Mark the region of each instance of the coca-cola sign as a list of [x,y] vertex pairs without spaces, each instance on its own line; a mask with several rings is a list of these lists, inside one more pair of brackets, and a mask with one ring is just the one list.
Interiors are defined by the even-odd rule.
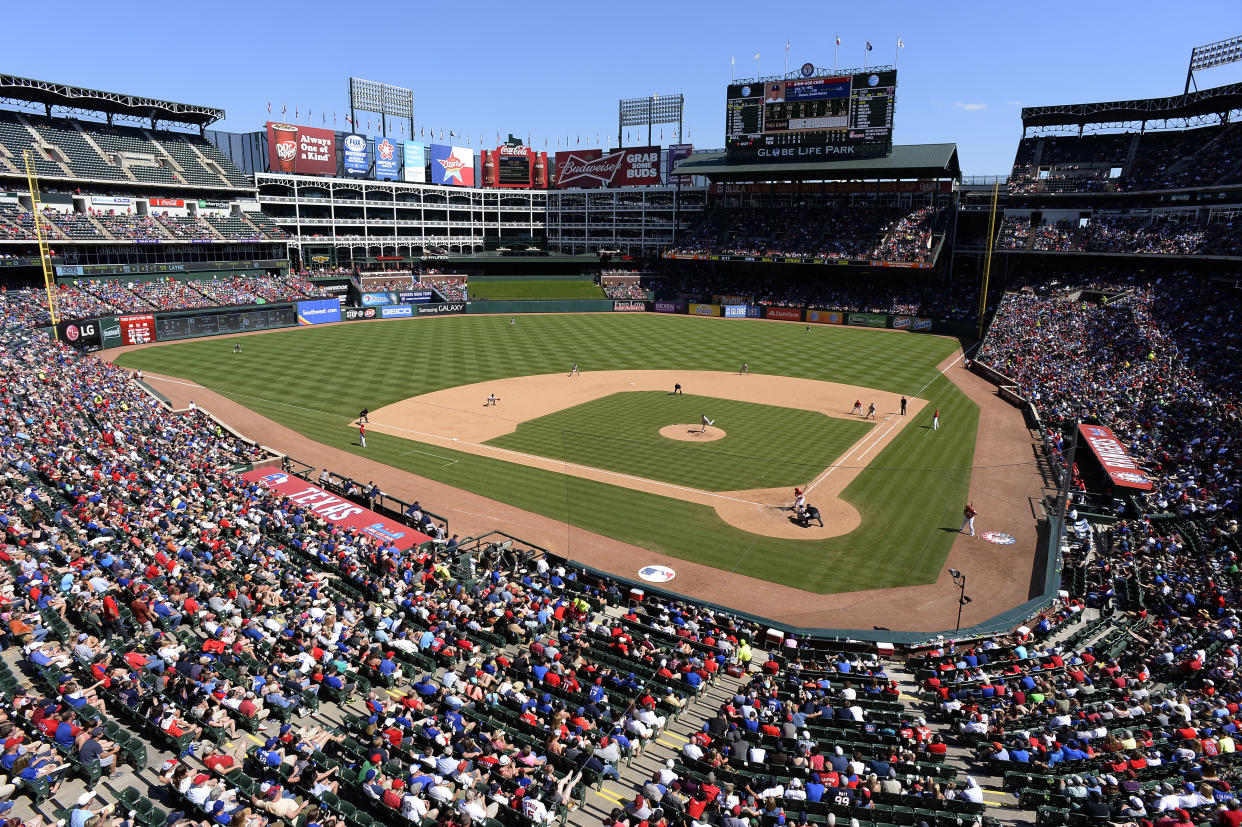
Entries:
[[499,148],[499,151],[502,156],[527,157],[530,151],[528,147],[511,145],[504,145]]
[[600,149],[579,150],[556,153],[556,188],[588,188],[659,185],[661,149],[655,145],[614,150],[606,154]]

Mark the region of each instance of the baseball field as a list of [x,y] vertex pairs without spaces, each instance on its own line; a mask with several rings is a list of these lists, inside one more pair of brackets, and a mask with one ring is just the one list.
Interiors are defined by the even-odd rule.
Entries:
[[[657,553],[822,594],[935,582],[952,544],[971,476],[979,408],[937,370],[957,351],[957,340],[898,332],[782,323],[633,314],[593,314],[508,316],[461,316],[311,327],[245,336],[242,354],[232,354],[233,340],[209,339],[148,347],[119,355],[118,364],[201,385],[315,441]],[[825,525],[794,525],[790,509],[795,484],[822,513]],[[371,410],[366,449],[359,446],[357,416],[362,407]],[[613,569],[630,577],[642,560],[625,560]],[[932,430],[932,411],[939,409],[941,426]]]

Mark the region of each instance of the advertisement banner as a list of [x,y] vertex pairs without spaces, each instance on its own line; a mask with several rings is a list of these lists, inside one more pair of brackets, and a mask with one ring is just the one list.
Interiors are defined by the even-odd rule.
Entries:
[[239,476],[243,481],[264,486],[298,505],[309,509],[320,517],[336,526],[353,530],[402,550],[430,541],[429,536],[382,516],[355,503],[338,497],[315,485],[292,475],[266,468],[253,470]]
[[747,306],[743,305],[724,305],[722,309],[724,318],[747,318]]
[[686,303],[681,302],[658,301],[653,303],[653,311],[659,313],[667,313],[676,314],[685,313],[687,308]]
[[390,293],[364,293],[361,297],[362,305],[369,307],[383,306],[397,303],[395,295]]
[[430,301],[433,293],[429,290],[424,291],[403,291],[396,293],[396,300],[391,303],[398,304],[411,304]]
[[405,141],[403,147],[404,180],[407,182],[426,183],[426,167],[427,161],[426,148],[424,144],[412,141]]
[[341,311],[343,321],[349,321],[372,320],[378,318],[379,313],[376,307],[367,307],[365,308],[346,308]]
[[672,172],[680,162],[693,154],[693,144],[673,144],[668,147],[667,158],[667,184],[671,186],[681,185],[688,186],[692,184],[693,180],[692,176],[686,175],[673,175]]
[[356,134],[349,134],[342,141],[344,171],[346,175],[364,176],[368,172],[370,165],[368,143],[364,136]]
[[387,305],[380,308],[380,312],[381,318],[387,319],[392,318],[410,318],[413,314],[413,307],[409,305]]
[[100,196],[92,196],[91,201],[93,206],[105,206],[112,207],[123,206],[128,207],[133,203],[131,198],[125,197]]
[[125,345],[143,344],[155,341],[154,325],[155,319],[154,314],[139,314],[118,317],[117,321],[120,327],[121,344]]
[[533,180],[535,153],[526,146],[502,145],[490,154],[493,167],[492,185],[503,188],[530,188]]
[[806,321],[814,323],[825,324],[844,324],[844,314],[834,311],[808,310],[806,313]]
[[1078,432],[1115,486],[1143,490],[1152,490],[1153,484],[1147,475],[1129,455],[1125,448],[1109,428],[1102,426],[1081,424]]
[[121,331],[118,321],[115,317],[107,317],[98,320],[102,348],[107,349],[121,346],[123,342]]
[[155,198],[153,197],[149,199],[149,205],[154,208],[181,208],[185,206],[184,199],[166,198]]
[[909,316],[893,316],[891,323],[891,327],[894,329],[909,329],[912,320]]
[[85,320],[76,322],[57,322],[57,335],[60,341],[79,349],[90,352],[101,350],[100,326],[98,320]]
[[464,313],[467,305],[463,302],[442,302],[440,303],[430,303],[417,305],[415,308],[417,315],[422,316],[426,315],[430,316],[439,315]]
[[590,188],[658,185],[660,181],[660,146],[647,146],[613,150],[605,155],[603,150],[595,149],[556,152],[556,188]]
[[712,299],[713,303],[725,305],[745,305],[750,303],[750,297],[744,296],[721,294],[713,294]]
[[399,163],[397,156],[397,146],[391,139],[382,136],[375,140],[375,176],[377,180],[397,180]]
[[430,144],[431,172],[431,183],[467,187],[475,187],[475,172],[473,151],[469,148],[438,144]]
[[646,303],[641,301],[615,301],[613,308],[614,312],[645,312],[647,307]]
[[846,317],[846,323],[853,326],[878,327],[887,327],[887,317],[874,314],[862,313],[849,313]]
[[330,130],[282,123],[266,122],[269,157],[269,172],[282,173],[333,175],[336,171],[335,133]]
[[341,321],[341,310],[339,301],[335,299],[320,299],[322,300],[301,301],[297,303],[297,320],[299,325],[308,325],[321,324]]
[[796,321],[802,321],[802,310],[793,308],[768,306],[764,310],[764,318],[781,320]]
[[917,331],[926,332],[931,330],[933,323],[931,319],[923,318],[913,318],[910,327],[911,331]]
[[688,313],[692,315],[705,316],[721,316],[721,308],[719,305],[695,303],[688,304]]

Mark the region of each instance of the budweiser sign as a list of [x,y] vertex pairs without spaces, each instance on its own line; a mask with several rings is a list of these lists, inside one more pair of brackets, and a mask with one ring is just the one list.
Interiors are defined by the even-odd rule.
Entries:
[[589,188],[656,185],[660,183],[660,147],[650,146],[614,150],[607,154],[598,149],[563,152],[556,153],[556,188]]

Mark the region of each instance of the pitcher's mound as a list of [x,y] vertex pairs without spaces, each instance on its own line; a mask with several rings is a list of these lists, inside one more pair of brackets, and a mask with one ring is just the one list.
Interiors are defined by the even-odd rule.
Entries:
[[701,424],[676,424],[666,426],[660,429],[660,435],[673,440],[699,442],[708,442],[718,440],[724,437],[726,433],[723,429],[709,425],[704,433]]

